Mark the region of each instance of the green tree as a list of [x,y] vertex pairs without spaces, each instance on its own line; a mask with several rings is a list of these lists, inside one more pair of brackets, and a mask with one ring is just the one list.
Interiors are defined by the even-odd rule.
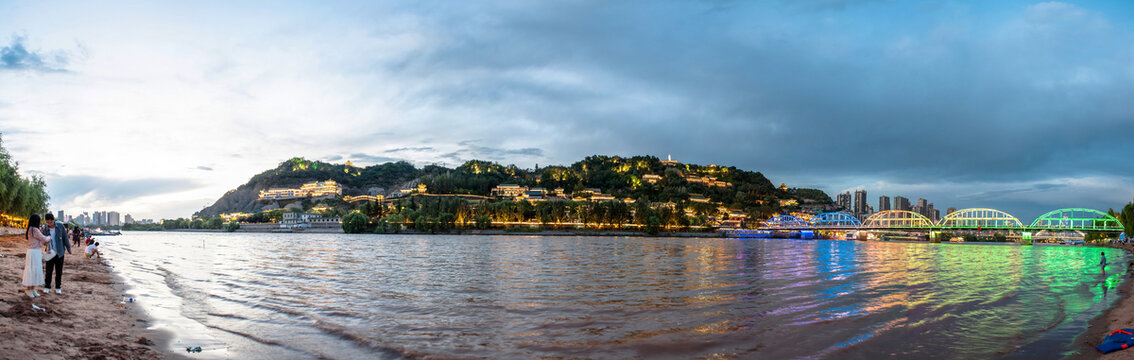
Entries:
[[404,228],[406,219],[401,213],[397,213],[388,216],[385,218],[389,222],[390,230],[395,233],[399,233]]
[[230,232],[234,232],[239,229],[240,225],[238,221],[231,221],[225,226],[226,231]]
[[1134,201],[1126,205],[1123,209],[1120,215],[1119,220],[1122,224],[1124,228],[1125,233],[1128,238],[1134,236]]
[[652,214],[647,217],[646,221],[645,228],[646,233],[652,236],[656,236],[660,231],[661,224],[661,220],[656,214]]
[[367,216],[358,211],[354,211],[345,216],[342,221],[342,227],[345,233],[361,233],[365,231],[369,220]]
[[482,230],[484,229],[488,229],[491,225],[491,219],[487,216],[481,216],[476,218],[476,226],[477,228]]

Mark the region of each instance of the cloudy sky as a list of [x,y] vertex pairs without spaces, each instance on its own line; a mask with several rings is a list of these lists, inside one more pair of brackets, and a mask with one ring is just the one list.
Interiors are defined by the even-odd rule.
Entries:
[[24,174],[45,176],[53,208],[69,211],[114,210],[150,218],[188,216],[258,173],[292,156],[370,164],[400,159],[453,166],[471,158],[528,166],[570,163],[590,154],[672,156],[684,162],[725,164],[762,172],[776,183],[822,188],[830,193],[866,188],[876,207],[878,194],[927,198],[939,208],[993,207],[1013,213],[1026,222],[1048,210],[1063,207],[1119,208],[1134,197],[1134,5],[1127,1],[671,1],[472,1],[352,3],[216,2],[0,2],[0,133]]

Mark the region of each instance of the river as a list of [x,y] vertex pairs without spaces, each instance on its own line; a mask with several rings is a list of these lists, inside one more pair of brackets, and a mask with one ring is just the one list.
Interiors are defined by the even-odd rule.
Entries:
[[[109,263],[126,279],[131,298],[154,318],[153,327],[173,332],[172,347],[200,346],[205,350],[193,357],[260,359],[297,358],[386,359],[409,358],[741,358],[781,359],[794,358],[874,359],[879,357],[960,359],[979,358],[1059,359],[1074,347],[1074,337],[1117,299],[1113,289],[1121,281],[1125,254],[1117,250],[1082,247],[904,243],[773,239],[305,234],[126,232],[120,236],[99,238]],[[1104,270],[1098,265],[1101,251],[1112,264]]]

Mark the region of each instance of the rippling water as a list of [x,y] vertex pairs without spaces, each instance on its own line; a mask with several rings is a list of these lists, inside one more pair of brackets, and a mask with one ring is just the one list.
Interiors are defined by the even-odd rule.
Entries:
[[[590,237],[196,233],[131,233],[101,239],[111,264],[128,279],[138,303],[157,319],[155,326],[175,332],[173,347],[203,346],[205,358],[499,358],[813,358],[870,359],[886,356],[906,358],[1059,358],[1073,346],[1074,337],[1086,329],[1086,322],[1110,305],[1126,259],[1120,251],[1099,248],[754,239],[691,239]],[[1112,265],[1104,273],[1098,264],[1101,251],[1106,253]]]

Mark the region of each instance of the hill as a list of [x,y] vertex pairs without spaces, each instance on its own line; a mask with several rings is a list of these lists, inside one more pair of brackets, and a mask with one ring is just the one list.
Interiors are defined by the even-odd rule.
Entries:
[[[729,166],[685,164],[661,160],[652,156],[619,157],[595,155],[569,165],[527,169],[479,160],[469,161],[454,169],[431,165],[419,169],[404,161],[359,167],[293,158],[251,178],[248,182],[225,194],[213,204],[196,214],[205,218],[236,212],[250,213],[283,207],[285,203],[258,200],[260,191],[272,188],[297,188],[305,182],[333,180],[342,186],[344,197],[370,194],[392,196],[402,195],[398,190],[420,183],[426,186],[430,194],[463,194],[483,196],[493,195],[492,189],[502,184],[512,184],[533,189],[562,190],[561,194],[568,199],[588,198],[600,193],[618,200],[629,199],[654,203],[673,203],[682,208],[689,206],[717,206],[740,210],[753,215],[764,215],[793,210],[797,203],[822,205],[831,203],[831,199],[821,190],[778,188],[762,174]],[[331,203],[349,207],[349,205],[332,199]],[[309,202],[301,206],[306,209],[313,205]]]

